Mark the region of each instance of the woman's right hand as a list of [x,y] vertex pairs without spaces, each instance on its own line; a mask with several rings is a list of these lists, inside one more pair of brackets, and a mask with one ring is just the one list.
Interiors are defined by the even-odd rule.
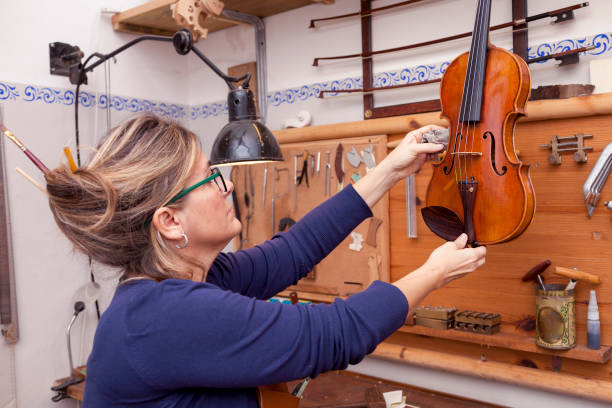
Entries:
[[436,282],[435,289],[440,288],[455,279],[461,278],[481,266],[485,263],[486,247],[466,248],[467,238],[467,234],[461,234],[456,240],[447,242],[434,250],[430,255],[423,267],[437,274],[438,278]]

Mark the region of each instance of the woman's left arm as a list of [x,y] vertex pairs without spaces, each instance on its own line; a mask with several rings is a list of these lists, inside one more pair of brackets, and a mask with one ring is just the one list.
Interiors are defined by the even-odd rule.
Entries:
[[421,167],[428,157],[440,151],[443,146],[435,144],[420,144],[421,137],[426,132],[440,127],[431,125],[408,133],[402,142],[376,167],[368,173],[353,186],[349,186],[311,211],[286,232],[277,234],[270,240],[247,250],[220,254],[212,265],[207,278],[207,282],[249,296],[260,298],[271,297],[291,284],[295,284],[344,240],[346,236],[364,220],[372,215],[370,208],[398,181],[417,171]]

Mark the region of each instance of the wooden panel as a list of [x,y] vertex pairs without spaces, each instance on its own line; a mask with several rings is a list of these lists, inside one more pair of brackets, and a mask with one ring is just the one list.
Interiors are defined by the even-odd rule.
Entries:
[[[255,101],[255,105],[257,113],[259,116],[258,94],[257,69],[257,65],[255,61],[253,61],[231,67],[228,68],[227,75],[238,78],[246,74],[247,73],[251,73],[251,78],[249,82],[249,88],[253,92],[253,96]],[[236,86],[240,85],[240,83],[235,83]]]
[[[589,398],[612,400],[612,364],[609,359],[609,348],[612,344],[612,304],[609,300],[612,289],[612,212],[603,207],[603,201],[612,200],[612,181],[608,180],[602,191],[599,206],[589,220],[586,215],[582,186],[604,147],[612,141],[612,94],[599,94],[586,97],[531,102],[527,104],[528,118],[520,121],[516,129],[515,142],[522,161],[531,165],[531,175],[536,195],[536,212],[534,222],[522,236],[512,242],[488,247],[487,265],[465,278],[456,281],[426,297],[424,304],[447,306],[500,313],[502,317],[501,333],[493,336],[469,336],[462,332],[451,333],[406,326],[392,336],[376,351],[375,355],[424,366],[539,388],[555,392],[565,392]],[[552,260],[552,267],[542,275],[550,282],[567,283],[566,279],[551,274],[554,266],[573,267],[599,276],[602,282],[598,287],[580,282],[575,289],[577,348],[569,351],[550,351],[534,345],[535,285],[520,281],[523,274],[546,258]],[[429,232],[419,215],[417,240],[407,238],[405,184],[402,180],[391,190],[389,196],[389,211],[391,235],[391,282],[398,279],[424,263],[433,249],[443,241]],[[274,132],[279,141],[321,140],[379,133],[388,133],[391,147],[410,129],[430,123],[443,123],[438,112],[298,129],[285,129]],[[546,161],[550,151],[537,146],[549,143],[552,135],[570,136],[578,132],[595,135],[584,144],[595,148],[588,153],[588,163],[575,163],[571,155],[564,155],[562,166],[552,166]],[[586,349],[586,309],[590,289],[596,289],[600,309],[602,349],[597,351]],[[423,207],[427,185],[431,176],[431,167],[428,163],[416,176],[416,193]],[[559,373],[553,371],[553,361],[560,362]],[[318,300],[327,301],[321,294]],[[566,387],[570,382],[577,387]]]
[[[334,140],[281,145],[285,161],[268,165],[265,205],[262,200],[263,182],[265,164],[234,167],[232,177],[237,195],[243,227],[243,248],[247,248],[257,243],[261,243],[272,236],[272,228],[277,232],[280,219],[288,216],[297,221],[309,211],[329,197],[325,195],[325,175],[326,153],[330,152],[330,186],[332,195],[338,191],[338,182],[334,168],[334,160],[339,141]],[[389,240],[388,199],[386,194],[373,208],[373,214],[383,222],[376,233],[376,248],[365,242],[371,220],[367,219],[353,230],[360,233],[364,239],[361,250],[355,251],[348,248],[354,240],[349,236],[326,258],[314,268],[314,276],[300,280],[298,285],[289,287],[288,291],[295,290],[299,292],[301,298],[319,301],[332,301],[336,297],[344,297],[363,290],[375,279],[389,280]],[[345,175],[344,186],[351,182],[351,178],[356,172],[363,176],[367,173],[363,162],[358,168],[351,167],[345,155],[353,146],[358,152],[373,145],[375,158],[379,162],[386,154],[387,136],[382,136],[342,139]],[[315,165],[317,153],[321,152],[320,172],[311,174],[309,161],[309,188],[304,182],[295,189],[293,180],[294,174],[294,156],[305,151],[315,156]],[[274,220],[272,224],[272,195],[275,195],[274,210]],[[302,168],[303,160],[301,155],[298,159],[298,173]],[[250,194],[250,178],[253,182],[253,194]],[[241,245],[235,241],[236,249]],[[343,265],[340,272],[337,265]],[[249,206],[244,205],[249,200]],[[373,261],[372,268],[368,266]],[[250,220],[246,220],[250,213]]]
[[[572,358],[567,352],[552,352],[532,345],[536,330],[520,323],[535,318],[535,288],[533,283],[522,282],[521,278],[530,268],[546,259],[551,259],[552,265],[575,268],[598,275],[603,283],[597,287],[580,282],[575,289],[578,350],[572,352],[577,354],[586,350],[586,307],[590,289],[596,289],[600,310],[602,345],[612,345],[612,307],[609,301],[612,290],[612,220],[612,213],[603,207],[603,201],[612,200],[612,183],[608,182],[602,191],[601,200],[591,219],[587,218],[582,186],[603,148],[612,141],[612,115],[593,117],[518,123],[515,142],[522,161],[531,165],[531,176],[536,195],[536,215],[533,223],[521,237],[509,243],[487,247],[487,264],[474,273],[430,294],[422,304],[452,306],[459,308],[501,313],[502,319],[501,334],[517,343],[506,347],[538,354],[566,356]],[[396,280],[418,267],[426,260],[430,251],[444,242],[428,230],[420,216],[418,223],[419,239],[409,239],[406,234],[405,187],[401,182],[390,191],[391,247],[391,281]],[[587,139],[586,145],[595,148],[588,155],[588,163],[574,163],[571,153],[563,156],[563,165],[552,166],[546,160],[550,150],[537,147],[550,142],[552,135],[569,136],[580,133],[595,135],[592,139]],[[611,381],[612,364],[586,364],[578,361],[568,364],[564,358],[563,372]],[[420,207],[425,205],[425,196],[431,173],[431,166],[427,164],[415,178],[417,196],[420,200]],[[551,268],[543,274],[548,283],[567,283],[567,279],[554,275]],[[516,365],[515,352],[500,350],[496,353],[504,360]],[[405,334],[401,341],[405,345],[409,337],[419,334],[418,329],[408,328],[413,334]],[[439,336],[461,340],[463,334],[444,333]],[[429,336],[427,341],[416,341],[419,347],[432,343]],[[448,341],[440,340],[436,344],[446,349]],[[435,337],[430,330],[426,335]],[[401,134],[389,138],[398,139]],[[482,345],[488,343],[483,337]],[[465,350],[456,350],[461,355]],[[576,358],[591,359],[584,356]]]

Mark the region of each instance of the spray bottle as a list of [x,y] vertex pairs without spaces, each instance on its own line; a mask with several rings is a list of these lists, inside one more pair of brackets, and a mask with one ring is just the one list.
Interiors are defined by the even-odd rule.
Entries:
[[590,290],[590,297],[588,305],[587,324],[587,344],[588,348],[593,349],[600,349],[600,324],[598,307],[596,299],[596,295],[595,290]]

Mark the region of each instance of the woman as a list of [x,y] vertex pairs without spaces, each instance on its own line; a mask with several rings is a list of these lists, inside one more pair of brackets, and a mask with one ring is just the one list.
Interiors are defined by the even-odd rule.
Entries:
[[301,279],[361,222],[372,215],[370,208],[399,180],[420,169],[427,157],[441,150],[443,145],[417,143],[428,127],[409,133],[397,148],[361,180],[318,206],[287,231],[254,248],[233,253],[220,252],[242,227],[227,199],[234,186],[211,167],[193,134],[177,125],[151,115],[142,115],[112,130],[88,164],[73,173],[64,165],[46,174],[51,209],[60,228],[77,247],[99,262],[123,269],[123,276],[110,305],[99,322],[88,367],[84,407],[154,406],[175,407],[256,407],[256,386],[303,378],[356,363],[404,323],[409,307],[415,307],[430,291],[483,265],[486,248],[467,249],[465,235],[434,250],[424,265],[391,285],[378,281],[362,292],[329,305],[292,306],[262,301]]

